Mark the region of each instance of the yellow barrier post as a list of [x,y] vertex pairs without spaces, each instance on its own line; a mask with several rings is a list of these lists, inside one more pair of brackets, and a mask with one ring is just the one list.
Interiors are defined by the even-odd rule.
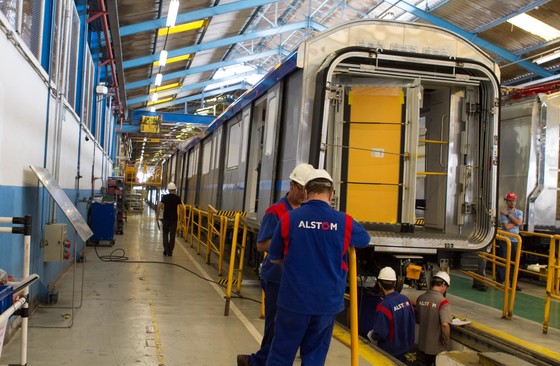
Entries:
[[[242,279],[242,273],[244,266],[244,258],[248,228],[245,222],[243,222],[243,231],[241,247],[239,259],[239,265],[237,286],[237,290],[240,294],[241,289]],[[240,213],[236,213],[236,216],[241,214]],[[238,219],[237,226],[239,225],[239,221]],[[236,248],[232,248],[233,251]],[[235,222],[234,224],[234,229],[235,227]]]
[[357,276],[356,253],[355,248],[349,246],[348,253],[349,268],[350,296],[350,321],[351,343],[351,366],[358,366],[359,360],[359,345],[358,330],[357,287]]
[[[226,292],[226,301],[224,313],[224,316],[229,316],[229,311],[231,298],[233,277],[233,273],[235,265],[235,257],[237,244],[237,240],[239,219],[240,216],[239,213],[236,213],[234,221],[234,225],[232,243],[230,259],[230,264],[228,272],[228,278]],[[242,281],[238,281],[239,283]]]
[[558,242],[559,244],[560,235],[555,235],[551,241],[549,252],[549,258],[547,266],[547,272],[546,291],[545,304],[543,324],[543,334],[548,334],[548,327],[550,312],[550,306],[551,298],[555,298],[560,299],[560,296],[554,296],[554,288],[558,288],[557,282],[558,276],[558,272],[559,264],[557,259],[556,248]]
[[[505,265],[504,291],[504,295],[502,311],[502,318],[507,319],[508,317],[507,310],[508,306],[509,294],[509,277],[511,257],[511,243],[509,238],[500,234],[496,234],[496,238],[502,241],[506,244],[506,254],[505,263],[500,263],[504,260],[502,259],[498,265]],[[496,259],[500,258],[501,257],[496,257]]]

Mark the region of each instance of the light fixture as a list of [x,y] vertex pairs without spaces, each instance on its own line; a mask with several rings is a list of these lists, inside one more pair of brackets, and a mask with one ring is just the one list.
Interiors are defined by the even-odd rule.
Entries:
[[158,93],[156,92],[152,94],[151,99],[152,102],[157,102],[158,100]]
[[535,63],[540,65],[541,64],[551,61],[555,59],[560,58],[560,50],[558,50],[554,52],[547,55],[545,55],[534,60],[532,61]]
[[175,26],[171,28],[160,28],[158,31],[158,36],[165,36],[171,34],[189,31],[191,30],[198,29],[203,27],[205,23],[205,20],[197,20],[199,21],[195,21]]
[[509,19],[506,21],[530,33],[540,37],[548,41],[560,38],[560,30],[553,27],[525,13],[523,13]]
[[157,109],[153,106],[152,105],[149,109],[150,112],[155,112],[156,110]]
[[166,25],[168,27],[173,27],[175,24],[178,12],[179,4],[179,0],[173,0],[170,2]]
[[159,66],[165,66],[167,61],[168,52],[166,50],[162,50],[160,54],[159,60],[158,63]]
[[164,76],[160,73],[158,73],[155,78],[155,80],[154,85],[156,86],[160,86],[162,82],[162,77]]

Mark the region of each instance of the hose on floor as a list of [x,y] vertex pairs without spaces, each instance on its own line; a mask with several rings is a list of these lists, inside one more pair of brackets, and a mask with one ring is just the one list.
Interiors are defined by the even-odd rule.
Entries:
[[[228,288],[225,285],[213,280],[206,278],[191,270],[179,264],[175,263],[159,261],[135,260],[130,260],[125,254],[125,250],[121,248],[117,248],[111,251],[110,255],[100,255],[97,249],[98,245],[94,245],[95,252],[97,256],[101,261],[106,262],[126,263],[145,264],[161,264],[174,266],[182,269],[188,272],[205,281],[213,283],[218,285],[224,288]],[[232,294],[232,299],[238,299],[249,300],[260,304],[262,302],[258,300],[238,294]]]

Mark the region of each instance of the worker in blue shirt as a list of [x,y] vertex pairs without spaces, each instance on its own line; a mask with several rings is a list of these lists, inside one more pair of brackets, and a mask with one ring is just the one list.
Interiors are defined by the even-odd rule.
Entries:
[[374,317],[373,329],[368,333],[368,337],[373,342],[377,342],[378,347],[400,360],[404,362],[406,353],[411,351],[414,347],[416,321],[413,307],[409,299],[395,290],[396,280],[397,282],[396,272],[390,267],[384,267],[379,273],[377,280],[379,286],[384,294],[384,298],[377,306]]
[[[261,286],[265,294],[265,312],[264,333],[260,348],[257,352],[250,355],[244,354],[237,355],[237,366],[264,366],[266,362],[274,334],[274,319],[276,315],[276,306],[282,271],[282,265],[271,263],[267,255],[261,265],[260,278]],[[290,185],[289,192],[277,202],[269,207],[266,211],[261,223],[257,239],[257,251],[264,252],[268,250],[274,231],[281,217],[287,212],[300,206],[305,199],[304,180],[308,173],[314,170],[313,165],[303,163],[296,166],[289,176],[290,180]]]
[[266,366],[292,366],[298,347],[303,365],[324,365],[331,340],[336,314],[344,309],[344,296],[348,268],[347,251],[349,246],[366,247],[370,241],[370,237],[364,228],[347,214],[332,209],[330,205],[334,190],[332,178],[324,169],[317,169],[310,173],[306,180],[307,201],[299,208],[284,214],[275,230],[269,249],[269,257],[273,263],[283,263],[284,267],[278,297],[274,336]]

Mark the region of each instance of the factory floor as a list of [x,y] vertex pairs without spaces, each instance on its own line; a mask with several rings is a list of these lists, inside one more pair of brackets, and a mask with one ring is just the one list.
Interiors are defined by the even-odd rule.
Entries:
[[[226,317],[226,290],[221,280],[227,276],[227,264],[221,277],[217,275],[217,258],[214,252],[210,264],[206,264],[204,255],[198,255],[195,247],[178,237],[172,257],[163,255],[161,234],[155,222],[153,210],[145,206],[143,212],[135,211],[129,213],[124,228],[124,235],[117,235],[115,245],[86,246],[83,262],[72,265],[57,282],[55,292],[59,295],[56,304],[38,306],[29,317],[27,353],[27,364],[36,366],[95,365],[111,366],[142,365],[172,366],[205,365],[209,366],[236,365],[236,355],[257,352],[261,340],[264,322],[261,316],[261,290],[252,271],[245,271],[241,291],[243,299],[234,294]],[[516,295],[516,311],[512,320],[502,319],[503,293],[491,289],[483,293],[472,288],[470,279],[452,271],[452,286],[448,294],[453,313],[460,318],[472,321],[471,325],[529,348],[538,349],[559,359],[558,345],[560,340],[558,301],[552,301],[549,334],[542,334],[542,321],[545,288],[529,283],[522,283],[523,291]],[[326,364],[328,366],[352,365],[348,332],[336,325]],[[0,365],[22,365],[21,333],[20,329],[3,347],[0,359]],[[391,361],[361,337],[358,365],[392,365]],[[414,301],[421,292],[409,288],[402,291]],[[297,358],[294,366],[302,362]]]
[[[241,292],[247,299],[232,299],[228,316],[224,316],[226,288],[212,281],[218,280],[215,255],[209,265],[205,263],[204,257],[179,237],[172,257],[163,255],[161,234],[156,225],[153,211],[145,206],[143,213],[136,211],[128,213],[123,235],[118,235],[113,246],[86,247],[84,262],[71,266],[57,283],[58,300],[56,304],[39,306],[30,316],[27,352],[27,364],[44,366],[83,365],[206,365],[211,366],[236,365],[236,355],[256,352],[259,348],[264,326],[260,308],[261,292],[256,280],[244,281]],[[0,364],[21,365],[21,330],[2,349]],[[333,338],[328,356],[327,365],[350,365],[350,348]],[[369,365],[363,359],[359,365]]]

